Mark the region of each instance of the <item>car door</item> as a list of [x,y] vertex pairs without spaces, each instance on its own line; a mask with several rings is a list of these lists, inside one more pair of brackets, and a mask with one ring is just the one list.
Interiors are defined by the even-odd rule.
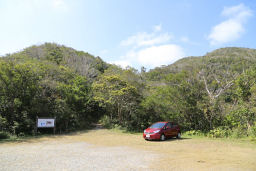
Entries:
[[173,123],[171,123],[171,136],[173,137],[177,136],[178,132],[177,128],[177,124]]
[[172,135],[171,127],[171,123],[169,121],[166,125],[165,134],[167,137],[171,137]]

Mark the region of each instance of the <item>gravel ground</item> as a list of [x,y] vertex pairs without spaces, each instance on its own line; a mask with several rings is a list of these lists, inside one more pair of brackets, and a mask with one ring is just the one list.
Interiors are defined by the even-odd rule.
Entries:
[[149,169],[149,165],[159,156],[151,152],[135,149],[128,147],[107,147],[92,145],[84,142],[62,143],[59,141],[42,141],[44,142],[28,143],[8,144],[0,145],[0,170],[8,170],[12,171],[25,170],[112,170],[142,170]]
[[15,171],[24,170],[87,170],[91,171],[98,170],[119,170],[123,171],[130,170],[134,171],[139,170],[181,171],[209,171],[256,171],[256,144],[245,141],[246,142],[224,139],[194,138],[184,137],[180,139],[175,138],[164,141],[146,141],[142,138],[142,134],[135,134],[123,133],[113,130],[109,130],[99,129],[73,133],[73,134],[50,136],[46,136],[39,138],[33,138],[16,142],[12,142],[0,143],[0,171],[5,170]]

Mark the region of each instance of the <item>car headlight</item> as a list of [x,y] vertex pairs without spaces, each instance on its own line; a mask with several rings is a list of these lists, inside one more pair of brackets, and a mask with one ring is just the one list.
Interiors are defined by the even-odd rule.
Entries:
[[160,130],[156,130],[156,131],[153,132],[156,133],[160,132]]

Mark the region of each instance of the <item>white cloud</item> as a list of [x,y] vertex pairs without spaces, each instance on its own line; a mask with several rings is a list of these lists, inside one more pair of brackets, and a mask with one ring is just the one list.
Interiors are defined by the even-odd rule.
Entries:
[[153,28],[155,32],[158,32],[162,30],[162,24],[158,24],[160,25],[155,25]]
[[164,44],[166,45],[152,46],[146,48],[142,48],[139,50],[132,50],[128,51],[126,55],[122,57],[122,60],[114,62],[113,63],[123,66],[126,66],[122,68],[125,68],[127,65],[132,66],[131,63],[139,67],[143,66],[147,68],[153,68],[158,66],[171,64],[185,56],[185,54],[183,50],[180,46],[173,44]]
[[211,32],[208,36],[208,40],[209,40],[211,45],[219,45],[233,41],[239,39],[244,31],[245,30],[244,25],[250,16],[252,16],[252,12],[249,8],[242,4],[239,5],[230,7],[225,7],[223,11],[222,12],[222,16],[227,17],[227,20],[224,21],[217,25],[212,28]]
[[149,46],[164,43],[168,42],[172,37],[169,33],[165,33],[161,34],[151,33],[141,32],[129,37],[128,39],[121,41],[121,46],[132,46],[137,48],[138,47],[145,46]]
[[154,46],[140,50],[137,54],[137,58],[140,63],[141,64],[145,66],[156,67],[156,66],[165,65],[172,63],[181,58],[185,55],[182,48],[180,46],[173,44],[165,44],[167,45]]
[[217,25],[213,28],[212,32],[209,36],[211,46],[212,45],[216,45],[229,42],[238,39],[243,32],[244,32],[244,28],[243,28],[242,24],[234,20],[227,20]]
[[144,40],[140,42],[139,41],[139,46],[143,46],[154,45],[168,42],[171,38],[171,35],[167,33],[163,34],[156,36],[151,38],[153,39]]
[[240,5],[229,7],[224,7],[224,10],[222,11],[222,15],[228,17],[233,17],[237,18],[238,16],[238,18],[250,16],[252,13],[252,11],[247,7],[243,4],[238,4]]
[[131,66],[131,63],[127,60],[116,60],[118,61],[113,61],[109,63],[117,65],[125,69],[126,67]]
[[[139,67],[143,66],[147,68],[151,68],[162,65],[168,65],[185,56],[183,49],[179,46],[175,44],[170,43],[170,40],[174,37],[170,33],[166,32],[162,32],[162,24],[153,27],[153,31],[150,33],[145,32],[141,32],[129,37],[125,40],[121,41],[121,45],[129,48],[128,52],[123,56],[122,55],[121,60],[113,62],[123,67],[124,68],[129,65],[130,66]],[[187,37],[185,41],[190,41]]]

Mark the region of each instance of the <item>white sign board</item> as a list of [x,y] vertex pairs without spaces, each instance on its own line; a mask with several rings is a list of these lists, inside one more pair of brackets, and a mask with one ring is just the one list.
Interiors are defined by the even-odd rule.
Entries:
[[38,117],[37,126],[39,128],[48,128],[55,127],[55,119],[39,119]]

